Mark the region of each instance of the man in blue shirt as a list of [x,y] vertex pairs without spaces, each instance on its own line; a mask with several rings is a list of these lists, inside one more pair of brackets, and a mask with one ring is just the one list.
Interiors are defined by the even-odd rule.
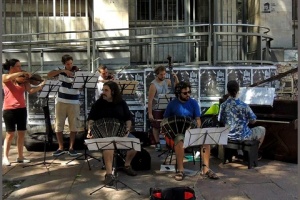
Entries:
[[[197,101],[191,98],[190,99],[191,91],[191,84],[184,82],[179,82],[175,87],[175,92],[176,98],[169,103],[164,114],[164,118],[168,118],[174,116],[184,117],[188,117],[196,120],[196,125],[198,128],[201,127],[201,122],[200,117],[201,115],[200,108]],[[184,137],[184,133],[174,133],[177,134],[174,140],[174,148],[176,156],[177,162],[177,172],[175,176],[175,180],[179,181],[183,180],[184,176],[184,169],[183,165],[184,151],[183,145]],[[207,175],[210,179],[217,179],[219,178],[213,171],[209,169],[210,145],[203,145],[202,149],[205,149],[203,157],[203,163],[205,167],[203,169],[203,174]]]
[[219,116],[219,120],[230,127],[230,131],[227,139],[234,140],[259,140],[260,142],[259,146],[261,145],[264,139],[266,129],[262,126],[258,126],[251,129],[248,126],[249,123],[254,124],[256,120],[256,116],[248,105],[242,101],[238,98],[239,86],[235,80],[232,80],[227,83],[227,88],[229,97],[226,101],[221,104],[220,109]]

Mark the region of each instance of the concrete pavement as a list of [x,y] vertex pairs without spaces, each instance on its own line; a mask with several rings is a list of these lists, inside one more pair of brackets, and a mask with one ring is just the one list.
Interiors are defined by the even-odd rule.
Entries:
[[[191,187],[195,190],[197,199],[204,199],[209,200],[218,199],[237,199],[241,200],[248,199],[262,200],[273,199],[297,199],[297,164],[286,163],[278,161],[262,159],[259,163],[259,166],[253,169],[248,169],[246,165],[237,160],[235,162],[223,165],[220,159],[213,157],[211,159],[211,169],[215,171],[221,179],[217,180],[211,180],[204,177],[198,173],[192,176],[187,176],[183,181],[179,182],[174,180],[174,172],[164,172],[160,171],[160,167],[164,160],[164,156],[157,158],[159,153],[155,152],[153,147],[147,147],[148,152],[150,152],[152,161],[152,169],[148,171],[138,171],[138,176],[130,177],[119,171],[119,179],[140,193],[139,195],[119,183],[119,190],[108,188],[104,188],[96,192],[92,195],[89,194],[101,186],[102,187],[105,171],[101,169],[103,163],[92,159],[89,160],[91,167],[90,171],[86,160],[76,160],[67,165],[65,164],[73,158],[66,154],[54,160],[53,161],[52,152],[47,152],[46,161],[53,164],[49,165],[38,165],[26,167],[29,164],[22,164],[12,163],[11,167],[2,166],[3,184],[3,199],[8,199],[15,200],[19,199],[26,200],[44,199],[67,200],[97,199],[108,200],[130,199],[143,200],[149,199],[149,188],[154,187],[163,188],[181,186],[187,186]],[[29,152],[25,150],[25,156],[32,160],[31,164],[35,164],[43,162],[43,152]],[[185,162],[185,168],[195,173],[199,170],[199,161],[194,166],[192,162]],[[16,151],[16,147],[12,146],[10,161],[15,160],[17,156]],[[99,157],[101,156],[99,152],[89,152],[94,156]]]

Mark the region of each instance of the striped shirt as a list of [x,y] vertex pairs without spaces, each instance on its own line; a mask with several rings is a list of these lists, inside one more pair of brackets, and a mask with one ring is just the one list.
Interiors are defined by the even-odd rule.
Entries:
[[[59,90],[56,98],[56,102],[60,102],[72,104],[79,104],[79,93],[80,95],[79,89],[74,89],[72,88],[74,80],[74,78],[72,77],[68,77],[67,74],[63,73],[60,73],[58,77],[58,79],[61,83],[61,85],[59,88]],[[59,68],[56,70],[60,70]]]

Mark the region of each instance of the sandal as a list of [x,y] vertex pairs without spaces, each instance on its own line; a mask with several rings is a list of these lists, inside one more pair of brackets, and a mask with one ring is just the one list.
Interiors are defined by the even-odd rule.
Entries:
[[213,179],[219,179],[219,178],[212,170],[208,170],[205,174],[208,178]]
[[182,181],[184,177],[184,175],[183,171],[178,171],[175,175],[174,177],[176,181]]

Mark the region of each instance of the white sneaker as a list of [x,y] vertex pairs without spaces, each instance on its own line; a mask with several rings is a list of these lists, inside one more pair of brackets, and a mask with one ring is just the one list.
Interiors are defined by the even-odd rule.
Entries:
[[18,163],[30,163],[31,161],[30,160],[25,158],[21,159],[17,158],[16,161]]
[[11,164],[7,158],[3,158],[2,161],[2,165],[7,166],[11,166]]

